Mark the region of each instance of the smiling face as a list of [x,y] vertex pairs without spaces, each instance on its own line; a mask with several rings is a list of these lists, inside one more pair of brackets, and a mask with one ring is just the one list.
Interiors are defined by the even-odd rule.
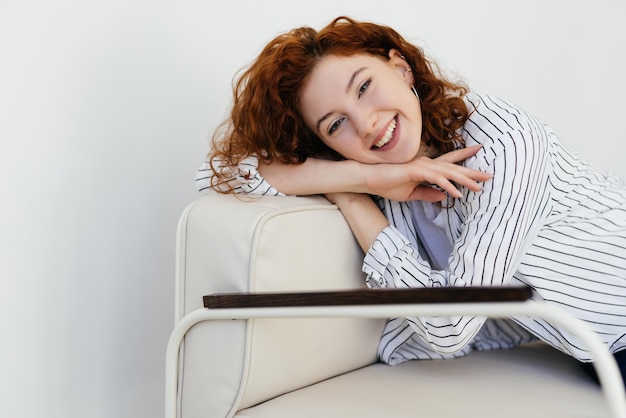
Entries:
[[302,91],[300,98],[300,110],[306,124],[328,146],[346,158],[365,163],[404,163],[425,152],[421,146],[422,121],[419,101],[411,89],[413,79],[407,63],[396,50],[391,50],[389,61],[365,53],[346,57],[333,55],[326,56],[316,65]]

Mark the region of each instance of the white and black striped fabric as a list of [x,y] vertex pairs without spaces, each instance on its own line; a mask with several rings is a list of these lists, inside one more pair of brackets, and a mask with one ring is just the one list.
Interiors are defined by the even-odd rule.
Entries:
[[[262,177],[258,171],[258,158],[253,155],[247,157],[241,161],[237,167],[220,166],[216,167],[228,175],[229,180],[224,181],[216,185],[218,187],[231,185],[234,193],[265,195],[284,196],[284,194],[280,192],[272,186]],[[199,191],[206,193],[211,192],[212,178],[213,171],[208,162],[204,162],[197,171],[196,176],[196,185]]]
[[[482,150],[464,162],[465,166],[491,173],[494,178],[484,183],[480,193],[462,189],[463,197],[448,201],[445,208],[426,202],[397,202],[379,198],[377,202],[391,224],[382,231],[364,258],[363,269],[370,287],[420,287],[525,284],[535,289],[537,298],[560,307],[586,322],[615,353],[626,347],[626,188],[618,179],[595,170],[584,161],[564,148],[550,128],[519,108],[497,98],[470,93],[465,97],[471,114],[461,133],[467,145],[482,144]],[[506,348],[537,338],[582,361],[590,361],[590,355],[574,336],[542,320],[522,318],[495,320],[468,316],[448,317],[390,318],[378,348],[381,360],[392,365],[414,359],[445,358],[463,356],[471,351]],[[415,226],[424,221],[430,222],[441,230],[451,249],[446,267],[432,267],[427,252],[429,236],[420,236]],[[258,174],[254,156],[236,171],[240,174],[238,192],[281,195]],[[211,170],[204,164],[198,172],[197,184],[200,191],[207,188]],[[416,217],[415,204],[423,205],[422,214]]]

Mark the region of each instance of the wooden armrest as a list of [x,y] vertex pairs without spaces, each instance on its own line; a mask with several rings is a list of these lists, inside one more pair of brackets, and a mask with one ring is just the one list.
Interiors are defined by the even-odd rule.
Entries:
[[493,302],[511,302],[528,300],[532,295],[532,289],[525,286],[506,286],[496,287],[452,287],[408,289],[365,289],[310,292],[290,292],[220,293],[203,296],[204,308],[237,308],[270,307],[316,306],[359,305],[403,304],[450,303]]

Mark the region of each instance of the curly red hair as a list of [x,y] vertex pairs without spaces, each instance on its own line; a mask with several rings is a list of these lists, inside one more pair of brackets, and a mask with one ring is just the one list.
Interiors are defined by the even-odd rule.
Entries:
[[[299,95],[314,67],[324,57],[331,54],[343,56],[365,53],[389,59],[389,51],[394,48],[401,53],[411,67],[422,111],[422,141],[433,147],[440,153],[445,153],[455,148],[462,140],[458,133],[468,117],[468,110],[463,98],[468,89],[461,83],[454,83],[443,77],[435,64],[425,57],[423,50],[407,41],[396,31],[390,27],[373,23],[357,21],[341,15],[319,31],[306,27],[297,28],[276,37],[267,44],[256,59],[240,76],[233,86],[233,106],[229,117],[223,121],[213,135],[212,148],[207,157],[213,171],[212,185],[225,184],[232,174],[219,168],[226,166],[235,167],[246,156],[255,155],[266,163],[274,161],[291,164],[303,163],[308,157],[339,159],[343,158],[328,147],[308,128],[299,112]],[[230,192],[222,187],[213,187],[218,191]]]

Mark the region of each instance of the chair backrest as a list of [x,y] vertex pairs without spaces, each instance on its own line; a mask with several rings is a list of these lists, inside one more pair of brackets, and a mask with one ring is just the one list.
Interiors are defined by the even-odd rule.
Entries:
[[[177,241],[176,321],[190,312],[202,308],[202,296],[212,293],[258,291],[295,291],[364,288],[364,279],[361,267],[363,255],[343,217],[336,207],[321,197],[251,197],[213,194],[201,197],[187,207],[179,221]],[[203,322],[193,327],[187,335],[182,347],[179,383],[179,415],[184,418],[231,417],[236,411],[285,393],[375,362],[377,346],[385,321],[380,319],[321,318],[317,319],[261,319],[244,321],[238,320]]]

